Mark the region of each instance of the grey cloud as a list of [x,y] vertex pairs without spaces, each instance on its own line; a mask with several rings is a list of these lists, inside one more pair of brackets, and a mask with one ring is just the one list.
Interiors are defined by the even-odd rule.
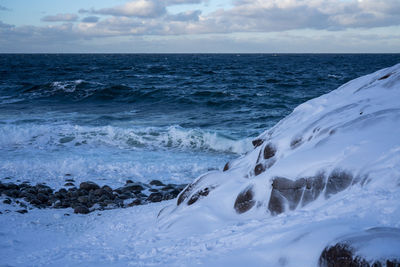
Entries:
[[44,17],[40,20],[47,22],[72,22],[77,20],[78,18],[78,16],[74,14],[64,13],[66,14],[59,14],[47,16]]
[[178,13],[179,14],[169,15],[167,19],[169,20],[176,21],[198,21],[201,14],[201,11],[199,10],[193,10],[195,11],[190,11]]
[[84,18],[83,17],[82,22],[89,23],[97,23],[99,21],[99,17],[95,16],[89,16]]
[[[90,13],[106,15],[119,16],[134,17],[149,18],[160,17],[166,13],[166,9],[164,5],[160,1],[144,0],[136,0],[134,1],[130,1],[125,4],[120,6],[116,6],[111,8],[95,9],[90,10]],[[87,10],[81,10],[83,12]]]
[[0,5],[0,11],[12,11],[10,9],[4,6]]

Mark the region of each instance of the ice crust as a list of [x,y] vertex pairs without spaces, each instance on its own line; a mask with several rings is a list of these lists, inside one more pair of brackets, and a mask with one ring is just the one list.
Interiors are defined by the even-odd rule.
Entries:
[[[269,130],[258,136],[265,142],[249,153],[229,163],[229,169],[225,171],[212,171],[201,176],[194,182],[193,191],[178,205],[176,200],[125,209],[104,211],[99,214],[63,216],[71,210],[33,210],[25,215],[12,212],[0,214],[0,265],[24,266],[28,265],[47,266],[61,265],[116,266],[316,266],[322,250],[338,238],[378,227],[400,228],[400,64],[394,66],[351,81],[330,93],[309,101],[297,107],[291,114]],[[270,213],[268,206],[274,177],[283,177],[294,181],[301,178],[312,177],[321,172],[327,176],[336,170],[343,170],[352,174],[352,183],[343,190],[330,195],[322,192],[317,199],[305,205],[276,214]],[[376,258],[388,251],[393,255],[399,255],[398,239],[391,239],[391,243],[374,242],[359,246],[361,252]],[[234,207],[237,196],[250,187],[255,204],[247,211],[239,214]],[[274,156],[266,160],[262,155],[266,144],[272,144],[276,149]],[[200,195],[194,203],[188,205],[189,200],[198,190],[209,188],[207,195]],[[266,165],[265,171],[255,176],[255,168],[258,163]],[[0,203],[1,210],[14,209]]]

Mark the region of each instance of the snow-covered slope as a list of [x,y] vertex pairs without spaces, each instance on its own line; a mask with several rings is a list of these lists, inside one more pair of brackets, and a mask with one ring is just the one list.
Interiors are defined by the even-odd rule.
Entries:
[[[330,93],[302,104],[274,127],[259,136],[255,141],[255,150],[227,164],[225,170],[206,173],[186,188],[176,200],[118,210],[104,211],[87,215],[63,215],[73,210],[33,210],[26,214],[12,212],[0,214],[0,265],[24,266],[33,265],[130,266],[192,266],[197,264],[208,266],[317,266],[323,249],[338,241],[356,240],[354,247],[371,262],[379,257],[400,258],[398,231],[400,219],[400,64],[352,81]],[[0,203],[1,210],[11,208]],[[363,243],[365,235],[369,241]]]
[[[297,107],[291,114],[253,141],[255,149],[242,157],[226,164],[224,171],[209,172],[200,177],[183,191],[175,204],[162,210],[159,217],[161,225],[166,228],[186,228],[195,227],[198,231],[202,229],[209,231],[227,220],[244,221],[263,218],[272,221],[276,220],[273,216],[284,213],[296,221],[299,227],[304,227],[304,220],[294,215],[307,211],[312,213],[315,221],[322,220],[333,211],[338,218],[358,215],[367,207],[372,212],[376,208],[375,216],[390,215],[387,220],[371,226],[391,225],[400,219],[394,212],[399,210],[400,202],[391,202],[381,206],[380,200],[399,199],[400,193],[400,64],[351,81],[330,93],[309,101]],[[267,240],[269,235],[260,233]],[[352,202],[343,206],[344,201]]]

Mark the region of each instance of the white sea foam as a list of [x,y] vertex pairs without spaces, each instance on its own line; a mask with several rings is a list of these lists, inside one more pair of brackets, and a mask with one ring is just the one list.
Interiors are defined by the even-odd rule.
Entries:
[[219,133],[198,129],[186,129],[178,126],[160,127],[140,127],[126,128],[111,126],[83,126],[57,123],[51,124],[41,124],[31,123],[17,124],[9,123],[0,125],[0,149],[18,149],[29,147],[36,149],[59,149],[60,147],[87,146],[92,147],[103,146],[116,147],[122,149],[139,149],[145,147],[152,149],[175,149],[201,151],[211,151],[225,153],[243,154],[251,149],[251,144],[250,139],[236,140],[231,139]]

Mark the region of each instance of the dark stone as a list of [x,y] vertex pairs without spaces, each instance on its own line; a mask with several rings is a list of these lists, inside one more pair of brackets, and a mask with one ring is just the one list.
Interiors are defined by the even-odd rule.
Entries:
[[156,186],[164,186],[166,185],[161,182],[162,181],[157,180],[153,180],[148,184]]
[[191,184],[190,184],[182,191],[177,200],[177,205],[180,205],[184,200],[188,198],[192,191],[195,186],[195,183]]
[[87,190],[85,191],[95,190],[100,188],[100,186],[93,182],[87,181],[89,182],[82,182],[80,185],[80,189]]
[[7,204],[11,204],[12,203],[11,199],[8,198],[2,201],[4,202],[2,203]]
[[28,210],[24,209],[20,209],[22,210],[20,210],[15,211],[21,214],[24,214],[28,212]]
[[140,191],[144,190],[144,187],[142,185],[138,184],[130,184],[128,185],[127,185],[121,188],[122,191]]
[[269,159],[275,156],[276,150],[276,148],[270,143],[265,146],[263,154],[264,158],[265,159]]
[[89,197],[87,196],[79,196],[77,200],[79,200],[77,201],[83,204],[88,204],[89,202]]
[[288,206],[290,210],[295,209],[300,201],[306,182],[304,178],[294,181],[282,177],[278,177],[273,179],[272,189],[268,207],[272,214],[277,214],[281,213],[285,211],[285,206]]
[[113,190],[112,189],[110,186],[105,185],[101,188],[104,190],[110,193],[112,193]]
[[37,195],[37,199],[41,202],[44,203],[48,201],[49,199],[50,198],[46,195],[42,193],[40,193]]
[[304,206],[318,198],[325,187],[325,176],[323,173],[319,173],[314,177],[306,178],[306,184],[303,195],[301,203],[302,206]]
[[78,189],[78,195],[81,196],[87,196],[89,193],[87,190],[83,189]]
[[326,186],[325,195],[326,197],[330,197],[332,195],[342,191],[350,186],[353,180],[353,175],[350,173],[342,170],[336,169],[329,175]]
[[71,182],[67,182],[69,183],[65,183],[64,186],[76,186]]
[[17,184],[11,183],[6,183],[4,184],[3,185],[5,190],[19,190],[19,186]]
[[191,197],[188,201],[187,205],[191,205],[195,203],[199,198],[207,196],[209,193],[213,188],[211,187],[207,187],[205,188],[200,190],[193,194]]
[[380,246],[384,243],[391,244],[398,244],[400,240],[400,229],[387,227],[377,227],[375,228],[371,228],[365,231],[351,234],[341,238],[336,244],[328,246],[321,253],[319,260],[319,266],[324,267],[331,267],[352,266],[356,267],[360,266],[364,267],[393,266],[400,267],[400,259],[389,256],[382,255],[375,259],[373,263],[367,261],[364,257],[359,255],[358,249],[364,247],[369,246],[373,247]]
[[297,137],[293,139],[290,144],[291,148],[294,149],[300,146],[302,142],[302,138],[301,137]]
[[177,189],[175,189],[171,191],[165,193],[163,197],[163,200],[168,200],[173,199],[177,197],[181,191]]
[[351,248],[346,244],[335,244],[337,245],[327,248],[325,248],[321,255],[319,259],[319,265],[321,266],[331,267],[354,266],[354,267],[359,266],[371,266],[365,260],[357,257],[353,257],[353,252]]
[[263,144],[264,141],[261,139],[256,139],[252,141],[252,143],[254,147],[255,148]]
[[166,191],[174,189],[174,187],[172,185],[168,185],[160,189],[163,191]]
[[265,164],[260,163],[256,165],[254,169],[255,176],[256,176],[264,172],[266,169],[264,165]]
[[158,192],[159,190],[152,188],[148,190],[151,192]]
[[74,208],[74,213],[79,214],[88,214],[90,212],[88,208],[83,206],[78,206]]
[[161,202],[163,198],[163,195],[160,193],[152,193],[152,195],[151,193],[147,199],[147,201],[152,202]]
[[250,186],[246,188],[246,189],[239,193],[235,201],[234,205],[234,209],[235,209],[237,213],[241,214],[251,209],[255,204],[256,203],[254,199],[253,186]]
[[131,180],[126,180],[125,184],[126,182],[126,184],[135,183]]
[[224,172],[228,170],[229,170],[229,162],[227,162],[224,167],[223,170]]
[[64,181],[69,182],[75,182],[75,180],[73,179],[67,179]]
[[378,79],[379,80],[383,80],[388,78],[392,75],[391,74],[387,74],[383,76]]
[[128,204],[127,203],[127,207],[131,207],[139,205],[143,204],[141,203],[143,202],[139,199],[135,199],[135,200]]
[[99,188],[99,189],[94,190],[93,194],[96,196],[100,196],[107,193],[108,192],[103,189],[104,188]]
[[9,197],[16,198],[19,196],[20,192],[18,189],[11,189],[3,191],[4,194]]
[[125,193],[118,195],[119,198],[123,200],[127,199],[132,198],[132,194],[130,193]]

